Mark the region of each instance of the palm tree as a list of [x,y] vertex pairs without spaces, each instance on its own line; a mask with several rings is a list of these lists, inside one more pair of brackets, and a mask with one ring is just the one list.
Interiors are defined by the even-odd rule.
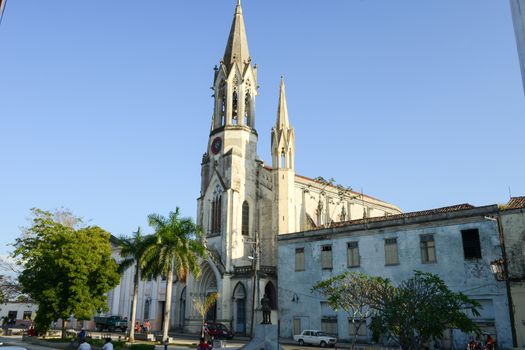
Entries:
[[204,337],[204,329],[205,317],[207,313],[210,309],[216,302],[218,298],[219,294],[215,292],[214,292],[203,298],[195,299],[193,299],[193,305],[197,312],[198,312],[202,319],[201,328],[201,337]]
[[135,330],[134,326],[136,321],[136,311],[138,296],[138,289],[140,273],[140,264],[144,251],[147,246],[147,240],[142,236],[140,226],[132,237],[120,237],[121,257],[125,259],[119,264],[119,272],[122,273],[130,267],[134,265],[135,269],[134,273],[133,290],[133,296],[130,325],[130,333],[129,338],[130,342],[134,342]]
[[163,341],[167,341],[170,322],[171,303],[173,279],[174,273],[181,282],[185,282],[187,277],[190,273],[196,276],[200,275],[200,259],[206,257],[206,249],[201,236],[201,230],[193,222],[190,218],[181,218],[178,206],[174,212],[170,212],[167,218],[157,214],[149,214],[148,219],[149,224],[155,231],[156,242],[146,247],[141,263],[141,267],[147,276],[156,276],[163,275],[167,277],[166,286],[166,296],[163,327]]

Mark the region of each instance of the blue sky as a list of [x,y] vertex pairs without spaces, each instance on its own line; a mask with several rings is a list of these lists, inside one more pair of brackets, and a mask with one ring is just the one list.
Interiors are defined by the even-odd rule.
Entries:
[[[259,66],[260,94],[257,99],[256,124],[259,135],[258,151],[263,160],[270,161],[270,130],[276,118],[279,77],[285,75],[290,118],[296,132],[296,171],[304,176],[329,178],[412,211],[467,202],[478,205],[507,202],[510,187],[513,196],[524,195],[525,103],[508,1],[478,0],[264,0],[243,0],[243,4],[251,56]],[[139,225],[146,229],[146,215],[153,212],[165,214],[179,205],[184,215],[194,216],[200,184],[200,159],[206,148],[212,109],[211,89],[214,65],[222,58],[236,1],[230,0],[175,1],[83,0],[9,0],[0,30],[0,253],[11,250],[5,245],[16,238],[32,207],[47,209],[66,207],[92,224],[96,224],[116,235],[129,234]]]

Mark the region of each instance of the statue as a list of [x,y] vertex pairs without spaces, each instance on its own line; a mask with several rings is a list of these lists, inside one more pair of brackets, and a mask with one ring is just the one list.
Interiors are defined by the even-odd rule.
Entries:
[[261,324],[271,324],[271,321],[270,316],[271,312],[270,301],[266,294],[264,294],[264,296],[261,300],[262,310],[263,316],[263,320]]

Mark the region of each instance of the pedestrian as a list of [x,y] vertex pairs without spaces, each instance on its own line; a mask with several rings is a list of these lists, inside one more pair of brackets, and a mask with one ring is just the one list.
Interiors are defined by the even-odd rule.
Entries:
[[149,333],[150,329],[150,321],[148,320],[147,319],[144,325],[146,333]]
[[80,344],[84,342],[85,342],[86,338],[86,332],[84,328],[82,328],[80,333],[78,335],[78,343]]
[[114,349],[113,345],[111,341],[113,340],[109,337],[105,339],[105,343],[103,347],[102,346],[102,350],[112,350]]
[[84,339],[80,345],[79,344],[78,350],[91,350],[91,348],[90,344],[86,342],[86,339]]
[[489,333],[487,336],[485,347],[486,350],[494,350],[495,348],[496,341],[495,340]]
[[197,350],[211,350],[212,348],[206,341],[204,337],[202,337],[201,336],[200,341],[197,347]]
[[137,334],[140,330],[140,325],[138,321],[137,320],[134,326],[134,329]]

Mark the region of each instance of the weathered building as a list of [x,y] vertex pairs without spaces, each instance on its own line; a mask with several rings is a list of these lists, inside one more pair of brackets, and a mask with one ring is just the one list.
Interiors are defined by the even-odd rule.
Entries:
[[504,260],[507,264],[507,271],[503,271],[502,277],[508,284],[512,305],[510,312],[513,319],[513,327],[515,331],[516,345],[521,348],[525,348],[525,197],[513,197],[506,205],[501,207],[499,218],[501,228],[501,232],[505,245],[505,255]]
[[[340,339],[349,339],[351,334],[348,316],[342,311],[334,312],[320,295],[311,292],[312,286],[317,282],[347,271],[362,272],[369,275],[388,278],[395,284],[412,276],[415,270],[434,273],[440,276],[453,291],[462,292],[482,305],[481,316],[472,316],[485,332],[494,335],[501,346],[512,346],[512,341],[506,283],[496,279],[491,269],[491,262],[502,258],[502,248],[500,243],[498,223],[494,218],[498,213],[498,206],[475,207],[464,204],[455,206],[380,218],[369,218],[349,221],[330,228],[280,235],[278,239],[279,262],[278,267],[280,328],[282,337],[289,337],[303,329],[321,329],[337,334]],[[445,334],[446,343],[453,344],[459,348],[464,347],[468,340],[467,335],[452,331]],[[360,341],[369,341],[371,335],[368,327],[361,327]],[[516,224],[523,229],[523,223]]]
[[[258,132],[256,128],[256,102],[259,84],[257,70],[250,55],[241,4],[238,0],[223,58],[215,68],[213,78],[214,104],[209,138],[201,164],[201,187],[197,205],[197,223],[203,228],[211,257],[202,265],[202,276],[197,280],[190,277],[187,284],[176,282],[173,289],[172,327],[197,332],[200,327],[200,317],[192,306],[192,301],[218,291],[220,299],[205,318],[219,321],[231,326],[236,333],[251,333],[252,324],[257,321],[252,311],[260,307],[259,302],[263,295],[268,294],[273,311],[272,320],[277,323],[277,235],[331,225],[338,222],[356,218],[397,215],[402,211],[396,206],[335,184],[320,178],[314,179],[299,175],[295,172],[295,133],[289,118],[284,82],[281,78],[276,123],[270,132],[272,161],[266,166],[257,153]],[[140,282],[138,320],[152,319],[152,329],[160,329],[165,299],[165,287],[160,280]],[[110,294],[111,313],[130,316],[132,274],[123,275],[122,284]]]

